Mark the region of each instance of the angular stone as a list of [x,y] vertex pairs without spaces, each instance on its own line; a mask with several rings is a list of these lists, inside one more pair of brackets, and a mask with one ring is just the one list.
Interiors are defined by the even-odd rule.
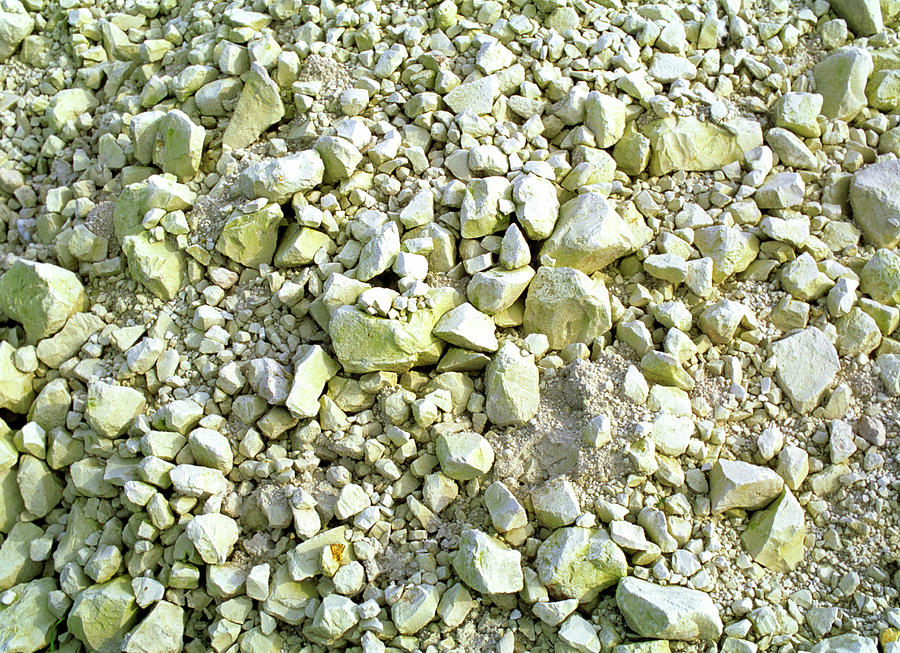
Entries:
[[779,497],[766,508],[754,514],[748,526],[741,536],[742,541],[750,554],[756,562],[770,569],[781,572],[788,572],[796,568],[804,556],[805,520],[804,511],[791,492],[785,488]]
[[809,253],[804,252],[800,256],[786,264],[781,270],[780,277],[782,288],[791,294],[791,296],[800,301],[807,302],[821,298],[831,289],[834,283],[825,273],[820,271],[815,260]]
[[648,351],[641,359],[640,364],[641,370],[648,381],[652,383],[657,383],[667,386],[674,386],[686,391],[691,390],[695,384],[694,379],[684,370],[676,357],[668,353],[656,351]]
[[805,190],[805,183],[799,173],[789,172],[782,172],[770,178],[758,189],[754,198],[758,207],[762,209],[783,209],[798,205],[803,201]]
[[195,176],[199,170],[206,130],[201,126],[191,121],[190,117],[181,110],[173,109],[157,122],[157,132],[159,140],[153,154],[153,160],[164,172],[173,174],[181,181],[185,181]]
[[601,530],[577,527],[568,527],[555,530],[538,548],[535,566],[541,581],[553,595],[576,599],[582,603],[589,603],[603,590],[614,584],[626,575],[628,566],[624,552]]
[[136,628],[132,631],[123,647],[123,653],[178,653],[183,649],[184,625],[185,617],[183,608],[167,601],[159,601]]
[[[92,112],[99,104],[98,100],[90,90],[80,88],[62,89],[55,94],[45,111],[48,124],[54,131],[60,131],[65,123],[71,121],[84,114]],[[2,52],[2,46],[0,46],[0,52]],[[0,55],[0,59],[5,58]]]
[[476,273],[470,280],[467,287],[467,298],[478,310],[489,315],[496,315],[505,311],[511,307],[526,289],[535,275],[534,271],[529,265],[512,270],[505,270],[501,268],[495,268],[485,271]]
[[839,50],[819,62],[814,69],[815,91],[824,97],[822,114],[829,118],[850,121],[867,105],[865,90],[868,79],[874,68],[871,54],[867,50],[857,47],[847,47]]
[[138,389],[97,381],[89,385],[85,417],[88,424],[96,433],[102,437],[113,439],[122,434],[136,417],[142,412],[146,405],[146,400],[143,394]]
[[572,524],[581,514],[581,509],[577,495],[571,483],[565,478],[555,478],[537,487],[531,494],[532,503],[534,511],[540,524],[548,528],[558,528]]
[[90,313],[75,313],[67,321],[63,329],[52,337],[41,340],[37,345],[36,352],[38,359],[50,368],[58,368],[61,364],[75,355],[85,343],[92,334],[102,329],[106,324],[102,319]]
[[296,225],[289,225],[275,253],[274,260],[274,267],[302,267],[314,262],[316,255],[319,251],[324,249],[329,256],[335,252],[335,243],[330,237],[321,231]]
[[278,240],[274,236],[284,217],[281,207],[276,204],[270,204],[260,210],[249,213],[239,213],[230,218],[224,225],[216,245],[216,250],[238,263],[247,267],[255,268],[262,264],[271,264]]
[[7,537],[0,546],[0,591],[5,591],[16,585],[29,582],[40,574],[43,568],[43,563],[31,561],[30,550],[31,542],[43,536],[45,531],[33,523],[18,522],[10,530]]
[[489,594],[511,594],[519,591],[523,588],[524,580],[521,564],[521,553],[509,548],[498,540],[478,530],[467,529],[462,531],[459,540],[459,549],[452,559],[454,569],[459,577],[466,585],[479,592]]
[[821,129],[818,123],[817,118],[821,111],[824,99],[819,93],[789,92],[780,96],[773,106],[774,117],[776,125],[790,130],[799,136],[806,138],[818,138],[821,134]]
[[248,167],[239,175],[238,182],[245,197],[252,199],[262,197],[280,205],[292,197],[296,192],[303,192],[316,188],[322,181],[325,169],[324,163],[316,151],[310,149],[286,156],[256,163]]
[[891,249],[882,248],[877,250],[865,265],[860,273],[860,290],[876,301],[891,306],[900,304],[900,257]]
[[143,181],[127,185],[118,197],[113,214],[114,229],[117,239],[122,243],[127,236],[147,234],[141,223],[145,215],[150,209],[160,209],[166,212],[184,210],[191,207],[197,195],[186,186],[177,182],[169,176],[153,175]]
[[709,473],[709,497],[713,513],[720,513],[736,508],[755,510],[765,507],[782,491],[784,484],[783,478],[767,467],[763,467],[744,462],[719,459],[713,466]]
[[537,413],[540,401],[539,374],[532,355],[523,353],[515,344],[507,341],[498,351],[487,368],[485,377],[486,411],[489,420],[499,426],[525,424]]
[[130,578],[126,576],[120,576],[108,582],[91,586],[81,592],[74,601],[66,623],[68,630],[89,649],[98,653],[113,653],[121,650],[122,641],[138,619],[139,611],[133,595]]
[[680,116],[661,119],[650,123],[643,128],[643,133],[650,141],[652,153],[649,164],[649,172],[656,177],[676,170],[695,171],[717,170],[729,163],[742,160],[745,153],[762,144],[762,133],[759,124],[748,120],[726,127],[708,122],[704,122],[693,116]]
[[526,526],[528,522],[527,514],[523,506],[502,482],[497,481],[488,486],[485,492],[485,504],[489,512],[494,528],[499,532],[505,532]]
[[695,244],[703,255],[712,259],[713,265],[713,279],[714,283],[720,283],[730,276],[745,271],[755,259],[759,250],[759,242],[753,234],[735,227],[717,226],[699,228],[695,230]]
[[[878,648],[874,639],[856,634],[843,634],[822,640],[811,649],[810,653],[877,653]],[[889,646],[884,649],[890,651]]]
[[318,608],[312,621],[307,627],[306,631],[311,639],[325,645],[332,643],[338,639],[359,621],[356,604],[349,598],[332,593],[325,596]]
[[440,463],[442,472],[447,476],[455,480],[466,481],[480,476],[489,472],[494,462],[494,453],[493,449],[486,439],[477,433],[465,431],[454,433],[442,434],[438,437],[435,452]]
[[278,122],[284,115],[284,108],[281,100],[279,87],[269,76],[265,68],[254,62],[251,66],[250,72],[244,77],[244,86],[237,104],[223,136],[222,145],[234,149],[242,149],[254,143],[265,129]]
[[879,0],[831,0],[829,4],[833,10],[838,16],[846,21],[849,28],[856,36],[871,36],[882,31],[884,27],[881,4]]
[[448,311],[438,322],[433,329],[433,334],[446,341],[461,348],[483,352],[489,352],[496,351],[499,346],[495,334],[495,326],[491,317],[481,312],[470,303],[466,302]]
[[542,264],[575,268],[589,275],[601,270],[618,258],[630,252],[635,246],[634,237],[628,224],[612,207],[602,194],[588,191],[563,204],[560,210],[560,215],[553,233],[541,249],[540,256]]
[[319,411],[319,399],[326,383],[340,371],[340,366],[318,345],[313,345],[296,361],[294,378],[285,405],[294,417],[307,418],[316,416]]
[[494,101],[500,94],[499,80],[496,75],[488,75],[479,79],[461,84],[443,96],[443,100],[455,114],[468,110],[478,115],[490,114]]
[[57,476],[47,465],[44,461],[29,455],[24,455],[20,458],[17,479],[19,491],[26,509],[36,517],[41,518],[50,513],[62,499],[64,486]]
[[170,301],[178,295],[186,276],[186,260],[183,253],[171,243],[165,240],[152,242],[147,232],[125,236],[121,246],[127,258],[132,277],[160,299]]
[[352,306],[342,306],[332,313],[329,329],[334,349],[339,361],[346,371],[356,374],[377,371],[405,372],[417,365],[433,364],[438,361],[443,350],[443,342],[432,334],[435,325],[446,312],[463,302],[463,298],[451,288],[440,287],[431,290],[427,295],[432,301],[432,308],[422,308],[404,318],[386,319],[369,315]]
[[50,611],[48,595],[58,589],[55,579],[51,577],[45,577],[12,588],[11,602],[0,603],[0,651],[31,653],[41,650],[50,645],[53,634],[53,626],[59,619]]
[[9,317],[23,325],[29,342],[33,343],[56,333],[62,329],[71,314],[87,309],[87,299],[82,285],[77,275],[70,271],[54,265],[17,259],[6,273],[0,277],[0,309]]
[[223,564],[227,561],[240,534],[240,529],[234,519],[218,513],[208,513],[193,517],[185,529],[186,536],[193,544],[201,558],[206,564]]
[[23,373],[15,366],[14,361],[16,350],[9,342],[2,340],[0,344],[0,409],[6,409],[16,413],[23,414],[28,412],[35,397],[33,386],[34,373]]
[[620,140],[625,130],[626,105],[616,97],[593,91],[585,99],[585,115],[584,124],[595,136],[597,147],[606,148],[613,146]]
[[389,269],[394,263],[401,249],[399,230],[395,222],[391,221],[380,228],[377,232],[365,245],[360,254],[355,277],[360,281],[368,281]]
[[508,210],[504,211],[501,203],[505,202],[511,204],[511,185],[505,177],[492,176],[469,181],[466,188],[459,214],[460,232],[463,238],[478,238],[489,235],[497,231],[505,230],[509,224]]
[[854,307],[848,314],[837,319],[834,323],[837,331],[837,350],[840,356],[848,357],[857,356],[861,354],[867,355],[876,349],[882,341],[881,331],[875,319],[858,307]]
[[868,241],[878,247],[895,248],[900,242],[900,160],[887,160],[864,167],[854,175],[850,188],[850,198],[854,220],[859,226]]
[[820,330],[810,327],[773,343],[771,347],[777,361],[776,374],[776,381],[791,401],[794,409],[801,413],[811,412],[819,403],[825,391],[832,383],[841,366],[834,346]]
[[440,599],[440,592],[435,586],[427,584],[419,584],[406,588],[398,601],[391,605],[391,620],[402,635],[412,635],[418,632],[426,625],[434,619]]
[[718,610],[708,595],[703,592],[677,586],[662,586],[633,577],[621,579],[616,591],[616,602],[629,627],[643,637],[682,641],[717,640],[722,636],[723,626]]
[[358,148],[347,139],[333,136],[322,136],[315,142],[315,150],[320,156],[325,168],[324,181],[332,183],[349,178],[357,168],[363,157]]
[[608,290],[601,280],[595,281],[579,270],[566,267],[553,267],[541,266],[530,285],[525,303],[524,328],[526,334],[541,333],[547,336],[551,349],[562,349],[569,344],[579,342],[590,344],[599,336],[610,330],[612,324]]
[[560,204],[557,195],[556,187],[551,181],[530,173],[516,178],[512,186],[512,198],[516,205],[516,216],[523,230],[528,237],[534,240],[543,240],[550,236],[558,218]]

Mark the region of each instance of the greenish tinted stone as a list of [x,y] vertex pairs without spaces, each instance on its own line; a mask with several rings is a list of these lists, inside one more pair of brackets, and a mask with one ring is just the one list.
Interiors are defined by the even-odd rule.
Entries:
[[48,605],[48,595],[57,589],[56,582],[53,578],[42,578],[12,588],[12,602],[8,604],[0,604],[0,650],[30,652],[41,650],[49,645],[53,635],[53,626],[58,620],[50,611]]
[[489,594],[509,594],[520,591],[523,587],[524,579],[521,564],[521,554],[505,545],[495,538],[477,530],[465,529],[460,536],[459,548],[452,560],[454,569],[459,577],[466,585],[479,592]]
[[873,70],[873,62],[871,54],[867,50],[857,47],[848,47],[837,51],[819,62],[814,69],[815,91],[824,97],[822,114],[829,118],[850,121],[867,105],[865,90],[868,79]]
[[146,405],[146,400],[143,394],[137,389],[98,381],[89,386],[85,414],[86,423],[99,435],[106,438],[115,438],[122,434],[136,417],[141,413]]
[[779,497],[763,510],[759,511],[753,515],[748,526],[741,536],[743,543],[755,561],[770,569],[781,572],[788,572],[796,568],[804,557],[805,521],[803,509],[788,489],[784,489]]
[[9,317],[23,325],[29,342],[34,343],[61,330],[72,312],[87,310],[88,305],[84,289],[77,275],[66,269],[47,263],[40,263],[18,259],[0,279],[0,309]]
[[190,208],[197,196],[186,186],[177,182],[171,176],[153,175],[143,181],[127,185],[120,194],[113,213],[113,220],[117,239],[121,242],[126,236],[144,233],[142,221],[146,212],[154,208],[170,212]]
[[694,386],[694,379],[682,368],[678,359],[668,353],[656,351],[648,351],[641,359],[640,366],[643,373],[649,382],[670,386],[674,386],[686,391],[691,390]]
[[894,306],[900,303],[900,257],[890,249],[878,249],[865,265],[860,273],[860,290],[868,295],[874,300],[890,306]]
[[30,550],[31,542],[44,534],[43,530],[33,523],[19,522],[12,527],[0,548],[0,591],[4,591],[16,585],[30,581],[39,575],[43,568],[43,563],[31,561]]
[[869,165],[858,171],[853,177],[850,188],[850,201],[853,212],[853,219],[860,227],[867,240],[878,247],[893,248],[900,242],[900,222],[897,218],[900,213],[900,160],[888,160]]
[[469,182],[465,192],[459,214],[460,226],[460,232],[463,238],[479,238],[495,232],[505,230],[509,224],[509,215],[500,211],[500,200],[511,200],[511,185],[505,177],[494,176],[481,179],[474,179]]
[[699,228],[695,230],[695,244],[703,255],[712,259],[713,263],[713,279],[714,283],[720,283],[730,276],[745,271],[755,259],[759,251],[759,243],[757,238],[751,233],[735,227],[717,226]]
[[181,181],[185,181],[196,175],[199,169],[205,137],[205,128],[192,122],[188,115],[177,109],[172,109],[157,124],[157,134],[159,141],[153,155],[153,160],[166,173],[172,173]]
[[422,584],[406,588],[398,601],[391,606],[391,620],[401,634],[410,635],[417,633],[435,617],[440,598],[440,592],[434,585]]
[[443,342],[431,333],[440,318],[452,308],[462,303],[463,299],[455,290],[444,287],[432,289],[428,295],[433,301],[432,307],[418,310],[404,319],[400,318],[393,320],[369,315],[352,306],[343,306],[334,311],[330,323],[329,330],[335,352],[345,370],[352,373],[364,373],[376,371],[404,372],[417,365],[433,364],[438,361],[443,350]]
[[478,310],[489,315],[495,315],[509,309],[523,293],[535,275],[535,271],[528,266],[510,270],[495,268],[477,273],[471,278],[467,287],[467,298]]
[[48,467],[44,461],[29,455],[24,455],[20,458],[17,479],[19,491],[26,509],[36,517],[43,517],[50,513],[59,503],[62,499],[64,486],[55,473]]
[[489,472],[494,461],[494,453],[493,449],[486,439],[477,433],[464,431],[458,433],[442,434],[437,439],[435,452],[440,463],[442,472],[447,476],[455,480],[466,481],[480,476]]
[[130,577],[121,576],[106,583],[93,585],[82,591],[75,600],[66,623],[69,631],[88,648],[99,653],[112,653],[119,651],[125,636],[136,622],[139,614],[132,591]]
[[608,331],[612,324],[608,290],[601,280],[593,280],[581,271],[571,268],[541,266],[530,285],[525,303],[524,328],[526,334],[541,333],[547,336],[551,349],[561,349],[572,343],[580,342],[590,344],[599,336]]
[[[82,115],[93,111],[100,104],[91,91],[81,88],[62,89],[54,95],[45,112],[48,124],[54,131],[59,131],[66,122],[73,120]],[[0,51],[0,59],[4,58]]]
[[277,240],[274,235],[284,218],[280,205],[270,204],[263,209],[249,213],[239,213],[231,217],[225,224],[216,245],[216,250],[231,259],[247,267],[255,268],[262,264],[271,264],[276,248]]
[[649,170],[652,175],[664,175],[675,170],[696,171],[716,170],[729,163],[741,160],[746,152],[762,144],[762,134],[760,124],[753,121],[744,120],[730,129],[714,123],[701,121],[692,115],[659,119],[643,127],[643,133],[650,141],[652,153],[649,164]]
[[251,66],[250,72],[244,77],[244,84],[240,97],[223,136],[223,145],[235,149],[242,149],[254,143],[265,129],[278,122],[284,115],[284,109],[277,84],[270,78],[265,68],[254,62]]
[[308,265],[313,262],[316,252],[323,248],[329,256],[335,252],[335,244],[328,235],[313,229],[296,225],[290,225],[284,235],[275,253],[274,262],[274,267],[297,267]]
[[818,123],[817,118],[821,111],[824,99],[819,93],[789,92],[782,95],[773,105],[774,119],[777,126],[789,129],[799,136],[806,138],[815,138],[821,135],[821,129]]
[[510,342],[506,342],[498,351],[487,368],[485,377],[486,411],[489,420],[498,426],[511,425],[520,425],[527,422],[537,413],[540,401],[539,374],[532,355],[526,354]]
[[16,413],[23,414],[27,413],[35,397],[32,382],[34,378],[34,373],[22,373],[14,364],[14,356],[17,350],[8,342],[4,340],[0,342],[0,408],[9,410]]
[[882,333],[875,319],[858,307],[854,307],[847,315],[839,318],[834,322],[837,332],[837,339],[836,346],[840,356],[856,356],[862,354],[868,355],[880,345],[882,338]]
[[325,169],[324,162],[315,150],[305,150],[294,154],[253,164],[241,172],[238,179],[241,190],[247,199],[264,198],[280,204],[291,198],[295,193],[310,190],[318,186],[322,181]]
[[578,527],[558,528],[538,548],[535,566],[542,582],[555,595],[576,599],[583,603],[593,600],[601,591],[614,584],[627,573],[627,561],[623,552],[604,531]]
[[21,514],[25,509],[24,503],[19,490],[17,479],[17,470],[13,469],[0,471],[0,532],[4,533],[8,533],[18,521]]
[[185,280],[187,264],[183,252],[166,240],[151,242],[148,231],[137,234],[126,236],[123,241],[122,248],[127,259],[132,277],[160,299],[164,301],[170,301],[178,295]]
[[718,640],[723,630],[723,625],[717,608],[706,593],[678,586],[662,586],[632,577],[620,580],[616,593],[616,602],[629,627],[643,637],[674,640],[694,641],[699,640]]

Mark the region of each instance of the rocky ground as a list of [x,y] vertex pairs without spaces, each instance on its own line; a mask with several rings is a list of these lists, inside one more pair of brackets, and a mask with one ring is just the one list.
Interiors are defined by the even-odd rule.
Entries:
[[617,0],[419,0],[378,1],[0,0],[0,652],[201,653],[445,651],[664,653],[670,651],[869,653],[900,651],[900,254],[900,2],[896,0],[677,0],[657,4]]

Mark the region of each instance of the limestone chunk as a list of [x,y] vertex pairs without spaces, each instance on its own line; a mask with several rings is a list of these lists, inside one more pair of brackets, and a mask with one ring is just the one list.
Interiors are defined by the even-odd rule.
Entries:
[[440,592],[435,586],[427,584],[421,584],[406,588],[398,601],[391,606],[391,619],[399,632],[404,635],[412,635],[418,632],[426,625],[434,619],[440,599]]
[[485,438],[474,432],[461,431],[457,433],[442,434],[438,437],[435,452],[440,463],[442,472],[447,476],[455,480],[466,481],[480,476],[489,472],[494,462],[494,450]]
[[570,481],[565,478],[559,478],[548,481],[534,490],[531,495],[532,503],[536,516],[541,525],[551,528],[558,528],[572,524],[581,515],[581,509],[578,498]]
[[734,508],[742,508],[756,510],[769,504],[782,490],[784,483],[783,479],[771,469],[739,461],[720,460],[713,465],[709,475],[710,500],[713,513],[721,513]]
[[712,259],[713,265],[712,281],[716,283],[720,283],[730,276],[745,271],[755,259],[759,250],[759,243],[757,238],[751,233],[735,227],[729,227],[719,225],[699,228],[695,230],[695,244],[703,255]]
[[723,626],[718,610],[708,595],[701,591],[675,586],[662,586],[633,577],[621,579],[616,591],[616,602],[629,627],[643,637],[672,640],[694,641],[701,640],[718,640],[722,634]]
[[325,166],[316,150],[305,150],[294,154],[253,164],[242,171],[238,179],[242,191],[248,199],[263,197],[273,202],[280,204],[287,200],[295,194],[310,190],[322,183],[322,178],[325,173]]
[[881,3],[877,0],[831,0],[830,6],[839,17],[845,20],[851,31],[858,36],[871,36],[881,32],[884,28]]
[[841,366],[834,346],[821,331],[812,326],[772,344],[772,350],[777,359],[776,378],[779,385],[791,401],[794,409],[801,413],[811,412],[819,403],[825,391],[832,383]]
[[567,267],[553,267],[541,266],[529,287],[525,302],[524,329],[526,334],[541,333],[547,336],[551,349],[561,349],[574,342],[592,343],[599,336],[609,331],[612,323],[608,292],[604,283],[599,280],[595,281],[579,270]]
[[[91,91],[81,88],[62,89],[55,94],[47,107],[45,114],[49,126],[55,131],[60,131],[65,123],[74,120],[83,114],[89,113],[95,109],[100,103]],[[2,45],[0,45],[0,59],[4,58],[2,54]]]
[[560,206],[555,186],[551,181],[542,177],[531,173],[516,177],[512,187],[512,198],[516,205],[516,216],[526,235],[533,240],[543,240],[551,235],[558,218]]
[[130,579],[126,576],[121,576],[102,584],[93,585],[83,590],[75,599],[66,623],[68,630],[89,649],[101,653],[113,653],[120,650],[124,638],[138,620],[139,612],[132,590]]
[[628,224],[611,206],[605,197],[596,191],[581,194],[561,206],[559,218],[552,234],[541,249],[540,255],[543,265],[565,266],[577,269],[588,275],[603,269],[618,258],[630,252],[635,244],[632,232]]
[[185,181],[195,176],[199,170],[206,129],[194,123],[187,114],[180,110],[174,108],[162,117],[157,124],[157,131],[159,140],[153,154],[153,160],[164,172],[173,174],[181,181]]
[[879,162],[865,167],[854,175],[850,188],[850,198],[854,220],[860,227],[867,240],[877,247],[893,248],[900,244],[900,160]]
[[900,304],[900,257],[892,249],[882,248],[877,250],[865,265],[860,273],[860,290],[876,301],[892,306]]
[[159,601],[129,635],[122,649],[123,653],[177,653],[183,649],[185,613],[183,608],[167,601]]
[[356,278],[361,281],[368,281],[389,269],[394,263],[401,250],[399,231],[396,223],[391,221],[379,229],[372,239],[368,241],[361,251],[357,268]]
[[32,541],[44,535],[44,531],[34,523],[20,522],[12,527],[0,548],[0,591],[4,591],[16,585],[29,582],[40,574],[43,567],[42,563],[31,561],[30,546]]
[[607,148],[616,144],[621,138],[625,130],[626,105],[614,96],[602,94],[596,91],[591,91],[585,101],[585,126],[593,132],[598,148]]
[[73,313],[87,309],[87,301],[84,289],[77,275],[66,269],[50,264],[17,259],[6,273],[0,277],[0,309],[8,316],[23,325],[29,342],[33,343],[59,332]]
[[529,421],[538,411],[540,399],[539,373],[532,354],[525,355],[514,343],[506,342],[501,347],[487,367],[485,379],[486,397],[486,410],[488,419],[499,426],[523,424]]
[[178,295],[186,276],[186,261],[183,253],[167,240],[152,242],[147,231],[139,234],[124,236],[122,247],[127,259],[132,277],[163,301],[170,301]]
[[494,101],[500,94],[499,80],[496,75],[491,74],[473,81],[461,84],[442,97],[444,101],[454,113],[459,113],[467,109],[479,115],[487,114],[491,112]]
[[867,50],[856,47],[848,47],[837,51],[819,62],[814,69],[815,91],[823,96],[822,114],[829,118],[850,121],[868,104],[865,94],[866,83],[873,70],[872,56]]
[[489,315],[496,315],[507,310],[516,302],[535,276],[535,271],[529,265],[511,270],[505,270],[501,268],[494,268],[474,274],[467,285],[467,297],[474,307],[480,311]]
[[194,546],[201,559],[208,564],[223,564],[227,561],[240,534],[240,529],[233,519],[224,515],[216,513],[210,513],[195,516],[188,522],[185,533]]
[[817,118],[821,111],[824,99],[819,93],[796,92],[788,92],[779,97],[773,106],[775,125],[789,129],[799,136],[806,138],[816,138],[820,136],[821,130]]
[[797,567],[804,557],[805,520],[804,511],[789,489],[785,488],[777,499],[766,508],[754,514],[741,538],[748,551],[756,562],[775,571],[788,572]]
[[507,547],[498,540],[478,530],[465,529],[460,536],[459,548],[453,559],[453,567],[459,577],[466,585],[479,592],[489,594],[511,594],[522,590],[524,582],[520,553]]
[[49,608],[49,595],[58,589],[55,579],[51,577],[44,577],[24,584],[18,585],[12,589],[11,601],[0,604],[0,648],[10,652],[15,651],[32,652],[42,650],[50,644],[53,633],[53,626],[58,619]]
[[223,145],[235,149],[242,149],[254,143],[265,129],[278,122],[284,115],[284,109],[277,84],[271,79],[265,69],[257,63],[253,63],[248,74],[244,77],[244,85],[239,99],[223,136]]
[[603,590],[614,584],[627,573],[627,561],[623,552],[604,531],[574,526],[555,530],[539,547],[535,564],[542,583],[555,595],[575,599],[582,603],[589,603]]
[[467,186],[459,213],[460,233],[463,238],[477,238],[489,235],[495,232],[504,230],[509,224],[509,210],[503,211],[502,203],[506,202],[510,204],[511,186],[505,177],[491,176],[480,179],[472,179]]
[[528,522],[527,514],[523,506],[502,482],[497,481],[488,486],[485,492],[485,504],[490,514],[493,525],[498,532],[505,532],[526,526]]
[[481,312],[470,303],[466,302],[448,311],[438,322],[433,329],[434,335],[456,346],[474,351],[487,352],[496,351],[499,346],[495,334],[495,326],[491,317]]
[[284,218],[281,208],[278,204],[270,204],[262,209],[248,213],[239,213],[231,217],[225,224],[216,244],[216,250],[236,262],[248,267],[257,267],[261,264],[271,264],[276,249],[277,241],[274,235]]
[[432,299],[432,307],[419,309],[406,318],[388,319],[369,315],[352,306],[341,306],[332,314],[329,330],[335,352],[339,361],[346,371],[353,373],[364,373],[376,371],[404,372],[416,365],[431,364],[438,361],[443,350],[443,342],[432,334],[435,325],[447,311],[462,303],[463,298],[451,288],[435,288],[427,294]]
[[755,199],[759,209],[783,209],[798,205],[802,202],[805,194],[805,183],[799,173],[785,172],[776,175],[767,180],[756,192]]
[[648,124],[642,131],[650,141],[652,153],[649,164],[650,174],[663,175],[676,170],[695,171],[716,170],[731,162],[740,161],[746,152],[762,144],[762,136],[760,124],[750,121],[743,121],[728,128],[708,122],[703,122],[692,116],[681,116],[661,119]]
[[123,433],[146,406],[146,400],[143,394],[138,389],[97,381],[89,386],[85,418],[89,426],[99,435],[106,438],[115,438]]
[[306,631],[312,639],[325,645],[332,643],[338,639],[359,621],[356,605],[351,599],[332,593],[324,597]]
[[26,373],[19,370],[14,363],[16,350],[8,341],[4,340],[0,342],[0,408],[9,410],[16,413],[23,414],[28,412],[35,397],[33,386],[34,372]]

